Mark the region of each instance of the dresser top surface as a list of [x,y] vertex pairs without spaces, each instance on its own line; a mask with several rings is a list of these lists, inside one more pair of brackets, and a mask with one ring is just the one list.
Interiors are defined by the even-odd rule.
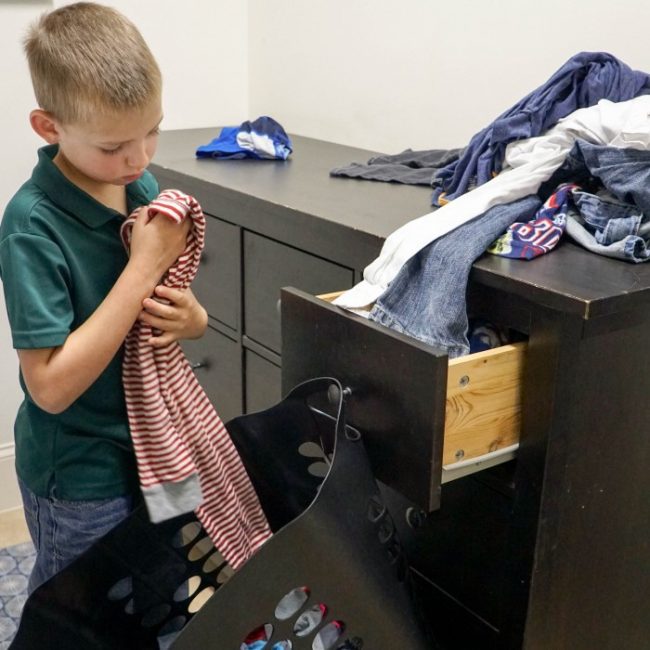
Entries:
[[[375,152],[305,137],[292,135],[294,150],[288,161],[228,160],[196,159],[195,152],[197,146],[208,143],[219,134],[219,127],[162,132],[152,169],[188,176],[214,191],[241,195],[296,215],[296,224],[309,229],[309,219],[319,219],[321,226],[344,228],[347,236],[383,239],[405,223],[430,212],[431,188],[330,176],[330,170],[355,162],[364,164]],[[567,241],[548,254],[531,261],[515,260],[485,254],[474,263],[472,279],[556,309],[566,311],[587,319],[634,309],[650,301],[650,265],[622,262],[591,253]]]

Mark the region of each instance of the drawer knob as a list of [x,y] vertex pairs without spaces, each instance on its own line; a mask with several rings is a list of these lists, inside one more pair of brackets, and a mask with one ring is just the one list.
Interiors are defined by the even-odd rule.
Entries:
[[405,518],[408,525],[413,529],[417,529],[421,527],[426,521],[427,516],[425,512],[419,508],[411,507],[407,507],[405,514]]
[[[338,387],[335,385],[331,385],[328,389],[327,393],[329,404],[335,404],[339,402],[341,398]],[[343,392],[343,399],[347,398],[351,395],[352,391],[349,387],[345,387],[342,392]]]

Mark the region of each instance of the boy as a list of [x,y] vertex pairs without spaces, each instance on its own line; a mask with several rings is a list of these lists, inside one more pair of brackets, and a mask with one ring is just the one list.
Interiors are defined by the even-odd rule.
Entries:
[[[25,396],[15,422],[16,464],[30,534],[38,552],[29,585],[30,592],[62,568],[130,513],[139,494],[135,458],[130,438],[121,375],[122,343],[137,318],[161,331],[149,344],[162,347],[179,338],[200,338],[207,325],[207,315],[189,290],[183,292],[157,285],[161,277],[183,251],[190,220],[179,226],[164,217],[136,221],[128,258],[118,233],[125,216],[158,196],[158,185],[146,169],[155,151],[159,124],[162,118],[160,70],[138,30],[119,12],[95,3],[79,2],[45,14],[30,30],[24,44],[38,106],[30,115],[31,127],[46,141],[31,177],[8,204],[0,228],[0,266],[12,336],[20,360],[20,380]],[[150,296],[166,299],[163,305]]]

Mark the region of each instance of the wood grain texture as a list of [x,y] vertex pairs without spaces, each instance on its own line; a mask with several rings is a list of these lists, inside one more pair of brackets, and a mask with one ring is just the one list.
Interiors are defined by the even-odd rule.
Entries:
[[521,424],[521,392],[526,343],[517,343],[450,360],[448,372],[445,432],[444,436],[443,465],[479,456],[516,443],[519,439]]

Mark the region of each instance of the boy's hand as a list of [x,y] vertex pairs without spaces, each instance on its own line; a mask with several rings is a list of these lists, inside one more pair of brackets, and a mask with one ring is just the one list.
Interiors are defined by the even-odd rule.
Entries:
[[193,339],[200,338],[204,333],[207,326],[208,318],[206,310],[202,307],[190,289],[183,290],[173,289],[160,284],[155,290],[155,296],[168,301],[169,305],[159,302],[153,298],[148,298],[143,301],[143,310],[139,316],[139,320],[148,324],[162,333],[151,337],[149,343],[154,347],[159,348],[164,347],[179,339]]
[[155,274],[155,277],[160,278],[175,262],[185,249],[187,238],[191,224],[190,220],[186,219],[180,224],[174,222],[162,215],[157,215],[147,222],[146,217],[141,209],[137,217],[132,230],[130,253],[130,264],[136,264],[147,273]]

